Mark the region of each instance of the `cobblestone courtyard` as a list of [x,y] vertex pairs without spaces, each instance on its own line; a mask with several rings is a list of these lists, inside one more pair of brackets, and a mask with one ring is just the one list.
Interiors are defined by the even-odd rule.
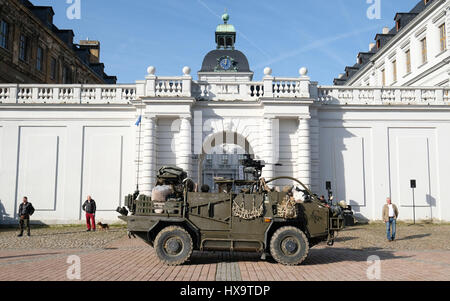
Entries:
[[81,262],[81,281],[114,281],[121,280],[144,281],[240,281],[291,281],[344,280],[367,281],[367,269],[373,266],[366,261],[371,256],[378,256],[381,260],[381,280],[450,280],[450,225],[420,225],[414,226],[400,225],[398,241],[394,243],[388,243],[384,237],[384,225],[375,224],[350,228],[341,233],[334,247],[330,248],[324,245],[313,248],[307,261],[302,266],[290,267],[278,265],[273,260],[261,261],[258,256],[251,254],[231,253],[195,253],[190,264],[178,267],[167,267],[160,264],[152,248],[137,239],[128,240],[124,229],[120,227],[113,228],[108,232],[85,233],[82,227],[58,227],[34,229],[31,238],[16,238],[17,231],[0,229],[0,280],[6,281],[23,280],[68,280],[66,275],[70,265],[67,261],[69,256],[77,255]]

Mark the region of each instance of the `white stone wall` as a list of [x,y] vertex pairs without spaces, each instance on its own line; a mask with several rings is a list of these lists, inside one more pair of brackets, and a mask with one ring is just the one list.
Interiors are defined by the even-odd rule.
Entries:
[[131,106],[112,107],[98,106],[81,107],[59,106],[54,107],[20,106],[0,109],[0,201],[5,210],[1,215],[1,222],[14,222],[18,208],[23,196],[27,196],[37,210],[32,219],[48,223],[77,223],[84,218],[80,207],[89,193],[97,202],[98,210],[97,219],[105,221],[117,221],[115,211],[118,206],[123,205],[123,196],[135,190],[135,183],[135,109]]
[[406,108],[380,108],[376,109],[348,108],[337,107],[335,108],[323,108],[319,111],[320,121],[320,183],[321,193],[325,194],[325,181],[332,181],[334,194],[338,200],[345,199],[353,205],[359,215],[369,220],[380,220],[382,207],[387,197],[391,196],[394,203],[399,205],[401,220],[412,220],[413,216],[412,204],[413,196],[410,186],[410,179],[418,180],[415,192],[415,202],[418,207],[416,213],[418,219],[450,220],[450,192],[447,188],[450,177],[450,160],[448,156],[450,127],[450,111],[448,107],[432,110],[425,108],[410,109]]
[[[22,196],[27,195],[38,210],[33,219],[48,223],[73,223],[82,221],[81,205],[87,194],[92,194],[99,206],[98,219],[109,221],[116,221],[115,208],[123,204],[123,197],[135,190],[137,130],[135,126],[136,112],[133,106],[124,106],[107,109],[100,107],[38,109],[26,106],[0,111],[0,199],[5,210],[2,222],[13,221]],[[450,161],[448,157],[450,125],[450,108],[446,106],[430,107],[342,106],[324,105],[318,109],[320,170],[315,192],[326,195],[325,182],[332,181],[336,198],[348,200],[359,215],[370,220],[379,220],[381,209],[387,196],[392,196],[394,202],[400,205],[401,219],[412,219],[412,192],[408,185],[411,178],[419,182],[415,194],[418,219],[450,220],[450,193],[446,188],[450,173]],[[261,109],[237,111],[231,108],[218,110],[211,110],[204,107],[194,107],[192,111],[203,110],[205,119],[222,116],[222,120],[216,119],[212,124],[210,131],[203,133],[203,137],[226,130],[244,135],[256,154],[264,154],[263,119],[259,116]],[[299,171],[298,159],[299,119],[281,117],[279,138],[280,162],[284,166],[275,168],[274,176],[296,176]],[[181,138],[176,126],[175,117],[157,118],[156,130],[156,169],[162,166],[178,164],[177,143]],[[192,165],[192,175],[196,175],[196,166]]]
[[[175,90],[169,89],[173,80],[149,75],[146,81],[136,85],[87,87],[83,86],[0,85],[0,210],[2,222],[16,222],[15,213],[22,197],[26,194],[37,209],[34,219],[46,223],[73,223],[82,221],[81,204],[89,193],[99,204],[98,220],[117,221],[115,208],[123,204],[124,196],[135,191],[137,182],[141,192],[148,195],[155,183],[158,169],[166,165],[176,165],[185,169],[194,180],[199,179],[198,156],[204,154],[202,147],[215,137],[227,133],[234,140],[236,135],[259,158],[269,163],[263,172],[263,177],[293,176],[309,186],[318,194],[326,194],[325,181],[332,181],[336,199],[348,200],[362,219],[379,220],[381,207],[389,195],[400,207],[402,219],[412,219],[412,193],[408,182],[413,178],[419,182],[415,194],[418,219],[450,220],[449,193],[445,188],[450,176],[450,165],[448,157],[450,124],[449,88],[406,87],[402,88],[317,87],[315,83],[311,85],[304,69],[300,78],[289,79],[264,77],[264,96],[249,94],[242,99],[231,101],[219,91],[229,91],[218,84],[211,95],[206,89],[207,98],[198,98],[186,91],[186,85],[177,85]],[[255,83],[239,83],[243,91],[251,91]],[[135,121],[142,114],[142,127],[135,127]],[[185,76],[177,80],[197,85]],[[135,178],[139,167],[139,181]],[[229,82],[220,85],[233,85]]]

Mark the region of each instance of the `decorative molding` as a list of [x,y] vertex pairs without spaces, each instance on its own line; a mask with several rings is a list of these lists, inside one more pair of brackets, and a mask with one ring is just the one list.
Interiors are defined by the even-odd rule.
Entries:
[[[435,24],[439,22],[437,21],[441,21],[439,20],[448,14],[447,13],[446,10],[443,10],[442,12],[435,17],[433,18],[432,23]],[[442,21],[445,22],[445,21],[446,20]]]
[[425,36],[427,29],[427,25],[425,25],[425,26],[417,31],[414,35],[415,37],[419,39],[423,37],[424,34]]
[[[405,51],[409,49],[410,49],[411,41],[410,39],[406,39],[408,40],[404,42],[400,47],[403,51]],[[405,49],[406,48],[408,49]]]
[[392,54],[388,55],[388,60],[392,61],[391,62],[395,59],[397,55],[397,51],[395,49]]

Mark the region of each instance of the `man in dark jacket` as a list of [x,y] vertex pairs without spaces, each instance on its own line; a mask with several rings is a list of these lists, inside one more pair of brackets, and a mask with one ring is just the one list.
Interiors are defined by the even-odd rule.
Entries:
[[20,204],[18,213],[19,219],[20,234],[17,236],[22,237],[23,237],[24,228],[26,227],[27,229],[27,235],[31,237],[30,224],[30,216],[32,216],[33,215],[35,210],[32,204],[28,202],[28,198],[24,196],[22,204]]
[[88,196],[86,201],[85,202],[82,207],[86,214],[87,232],[91,232],[91,228],[95,233],[96,229],[95,219],[96,209],[96,205],[95,201],[90,197],[92,196]]

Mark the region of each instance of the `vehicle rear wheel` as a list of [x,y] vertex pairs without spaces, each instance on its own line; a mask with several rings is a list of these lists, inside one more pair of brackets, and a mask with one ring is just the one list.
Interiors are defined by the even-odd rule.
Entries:
[[154,244],[156,253],[161,262],[166,265],[173,266],[181,265],[187,261],[191,257],[193,250],[193,243],[192,239],[190,235],[186,230],[181,227],[177,226],[170,226],[163,229],[157,236]]
[[272,237],[270,247],[270,251],[273,258],[279,263],[285,265],[298,265],[302,263],[307,258],[309,251],[309,243],[307,238],[305,234],[299,229],[295,227],[282,227],[276,231]]

